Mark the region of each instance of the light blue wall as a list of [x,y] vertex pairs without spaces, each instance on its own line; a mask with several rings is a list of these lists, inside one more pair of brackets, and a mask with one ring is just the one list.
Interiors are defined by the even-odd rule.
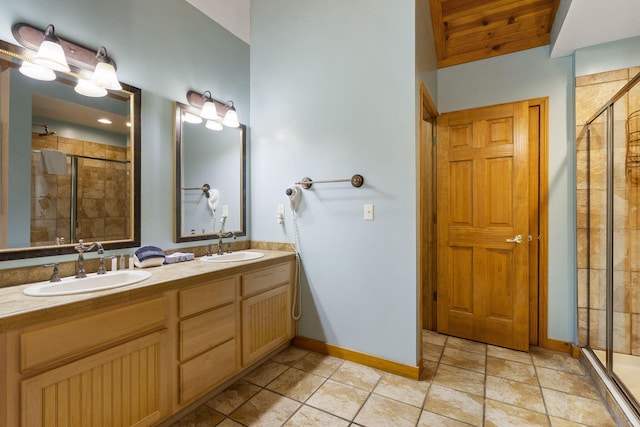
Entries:
[[[415,119],[416,115],[414,1],[356,0],[260,0],[252,3],[251,26],[251,100],[252,132],[251,191],[252,239],[283,242],[293,238],[291,211],[286,212],[286,235],[276,221],[277,204],[285,203],[285,188],[306,176],[319,180],[349,178],[357,172],[365,177],[365,185],[355,189],[347,183],[315,185],[304,193],[297,220],[303,264],[302,315],[299,326],[300,335],[414,366],[417,358],[416,329],[416,168]],[[363,206],[366,202],[375,204],[375,221],[363,221]]]
[[[16,43],[11,33],[13,23],[25,22],[43,29],[52,22],[60,36],[94,48],[104,44],[118,65],[118,73],[120,80],[142,89],[142,244],[169,248],[189,245],[173,243],[173,101],[186,102],[186,92],[191,89],[201,92],[209,89],[218,100],[234,100],[241,122],[249,124],[249,46],[182,0],[114,0],[104,1],[58,0],[54,2],[47,0],[0,0],[0,39]],[[26,265],[41,264],[50,260],[32,259],[0,262],[0,269]],[[70,260],[72,256],[50,258],[52,260]]]
[[548,205],[549,225],[549,273],[548,278],[549,338],[574,342],[576,337],[576,313],[575,198],[574,143],[575,139],[574,90],[572,57],[549,59],[548,46],[511,54],[438,70],[438,108],[440,113],[534,98],[549,97],[549,146],[548,181],[549,201]]
[[576,76],[581,76],[632,67],[640,66],[640,37],[635,37],[614,42],[602,44],[577,50],[575,53],[575,62]]

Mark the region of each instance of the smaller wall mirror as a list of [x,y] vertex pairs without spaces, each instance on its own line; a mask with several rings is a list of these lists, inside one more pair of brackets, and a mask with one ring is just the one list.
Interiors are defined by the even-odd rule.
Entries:
[[246,236],[246,195],[245,169],[246,126],[241,124],[238,128],[225,127],[220,131],[211,130],[203,123],[189,123],[189,117],[198,115],[198,111],[184,104],[175,102],[175,242],[204,240],[216,238],[221,229],[226,232],[232,232],[237,236]]

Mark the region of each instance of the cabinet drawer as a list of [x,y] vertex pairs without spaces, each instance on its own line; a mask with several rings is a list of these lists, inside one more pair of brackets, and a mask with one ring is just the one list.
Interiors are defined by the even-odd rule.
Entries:
[[203,352],[224,342],[234,337],[236,332],[236,304],[229,304],[229,305],[204,313],[180,322],[180,360],[183,361]]
[[235,278],[231,278],[218,281],[208,282],[195,287],[183,290],[179,294],[179,315],[183,317],[233,302],[235,299]]
[[151,300],[115,309],[78,319],[22,333],[20,338],[21,348],[21,369],[25,370],[69,357],[154,328],[164,326],[167,315],[167,303],[165,297]]
[[291,263],[285,263],[242,275],[242,295],[247,296],[259,293],[264,291],[287,283],[290,281],[291,271]]
[[180,403],[184,404],[213,388],[235,372],[236,372],[236,340],[232,339],[184,364],[180,367]]

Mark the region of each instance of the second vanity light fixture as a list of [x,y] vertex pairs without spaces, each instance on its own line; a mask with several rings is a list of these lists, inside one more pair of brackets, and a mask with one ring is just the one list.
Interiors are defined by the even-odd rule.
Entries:
[[[214,99],[210,91],[206,91],[201,94],[194,91],[187,91],[187,97],[188,103],[193,107],[201,111],[199,116],[189,113],[185,113],[183,119],[190,123],[201,123],[202,119],[207,120],[205,125],[208,129],[215,130],[222,130],[224,126],[236,128],[240,126],[233,101],[229,101],[225,103],[218,100]],[[221,117],[218,113],[219,110],[224,111],[224,116],[221,121]]]
[[122,88],[117,78],[115,62],[108,55],[105,47],[101,46],[95,51],[63,39],[56,35],[54,26],[50,24],[44,31],[25,23],[18,23],[13,26],[12,31],[15,38],[22,46],[38,52],[31,60],[25,60],[19,70],[23,75],[40,80],[52,80],[56,78],[55,71],[70,72],[69,63],[79,68],[77,85],[74,90],[83,95],[93,97],[105,96],[108,90],[121,90]]

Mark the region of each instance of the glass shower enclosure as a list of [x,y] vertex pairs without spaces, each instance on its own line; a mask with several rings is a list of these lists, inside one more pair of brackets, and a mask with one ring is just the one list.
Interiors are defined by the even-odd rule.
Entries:
[[583,134],[577,138],[586,142],[586,147],[579,148],[577,156],[578,208],[578,307],[585,307],[578,317],[587,336],[581,336],[587,357],[597,363],[625,401],[626,408],[640,415],[640,305],[640,73],[632,78],[604,105],[587,122]]

